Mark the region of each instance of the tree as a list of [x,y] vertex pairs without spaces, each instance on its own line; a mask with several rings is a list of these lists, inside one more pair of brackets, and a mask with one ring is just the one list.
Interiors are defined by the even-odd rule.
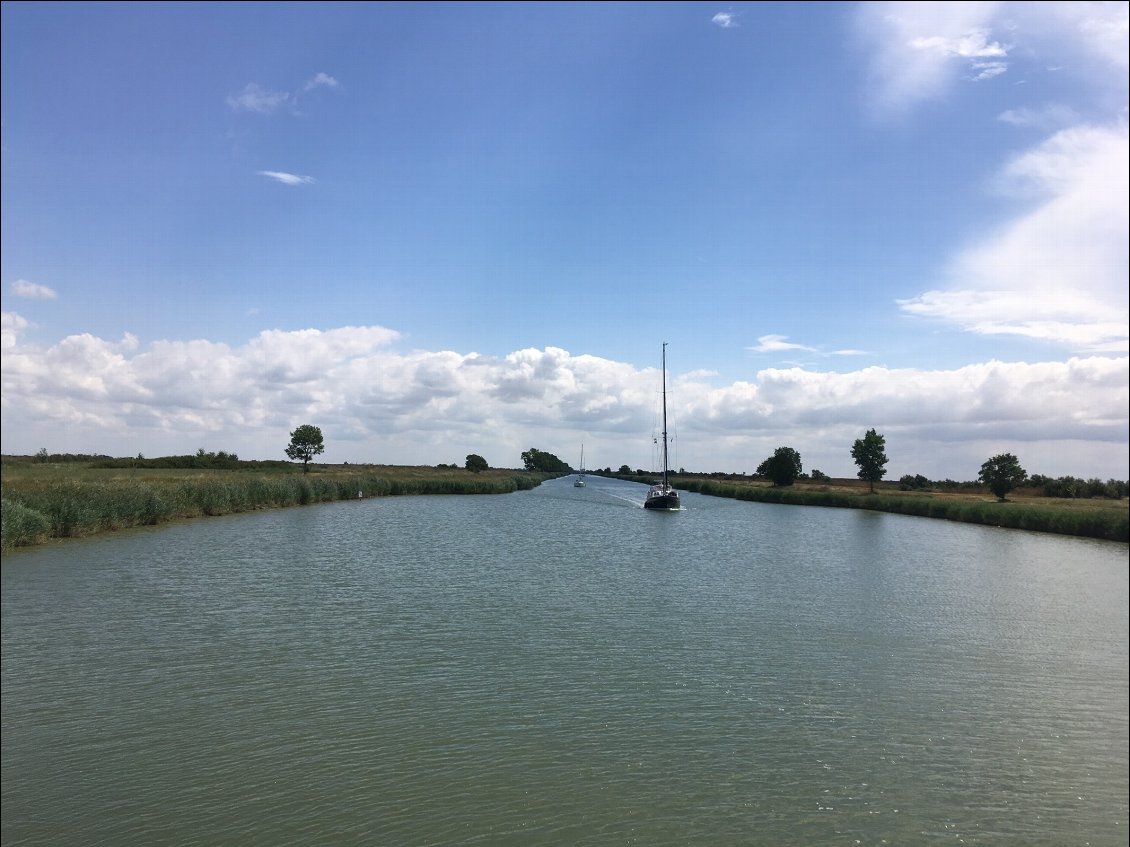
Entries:
[[466,457],[465,468],[470,471],[477,473],[489,468],[487,461],[481,456],[477,454],[468,454]]
[[525,470],[552,473],[565,473],[570,470],[569,466],[553,454],[547,453],[531,447],[529,451],[522,452],[521,457]]
[[1021,484],[1027,479],[1027,473],[1020,465],[1016,456],[1007,453],[995,456],[986,461],[981,467],[978,477],[981,482],[989,487],[993,494],[1002,502],[1006,501],[1006,496],[1012,489]]
[[756,470],[757,475],[767,477],[772,480],[775,486],[791,486],[802,473],[801,455],[791,447],[778,447],[772,456],[761,463]]
[[859,469],[857,474],[859,479],[870,482],[870,492],[874,494],[874,484],[886,474],[885,466],[889,460],[885,453],[885,438],[877,433],[875,429],[869,429],[863,439],[857,439],[852,446],[851,454]]
[[304,464],[304,473],[308,473],[308,464],[313,457],[324,452],[323,436],[319,427],[308,424],[300,426],[291,433],[291,440],[285,451],[287,456],[292,460],[296,461],[301,460]]

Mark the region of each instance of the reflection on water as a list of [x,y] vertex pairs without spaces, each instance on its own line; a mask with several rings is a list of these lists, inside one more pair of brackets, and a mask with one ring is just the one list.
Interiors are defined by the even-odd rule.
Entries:
[[649,844],[1125,844],[1127,816],[1127,546],[854,511],[776,506],[684,495],[685,512],[663,516],[641,509],[643,487],[592,476],[580,490],[564,479],[508,496],[388,498],[215,519],[15,554],[3,565],[3,844]]

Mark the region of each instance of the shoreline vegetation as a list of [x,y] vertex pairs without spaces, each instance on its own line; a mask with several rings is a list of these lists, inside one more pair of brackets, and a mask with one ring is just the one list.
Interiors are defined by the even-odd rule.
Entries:
[[[774,504],[859,509],[998,527],[1123,542],[1130,541],[1130,512],[1127,499],[1077,498],[1050,498],[1035,489],[1015,489],[1006,501],[1001,501],[984,489],[954,491],[920,490],[901,490],[895,482],[876,483],[874,494],[869,491],[867,482],[839,479],[774,486],[771,482],[753,479],[719,480],[697,475],[674,475],[671,483],[681,490],[711,496]],[[651,477],[618,473],[605,475],[636,482],[645,482]]]
[[[59,539],[77,538],[188,519],[343,500],[400,495],[502,494],[533,489],[544,481],[569,473],[494,469],[473,471],[455,466],[314,465],[304,474],[302,466],[285,462],[243,462],[222,453],[173,458],[187,461],[111,459],[103,457],[57,462],[10,456],[2,458],[2,551],[6,552]],[[900,490],[895,483],[881,483],[872,494],[865,482],[832,478],[779,487],[755,478],[680,473],[672,475],[673,484],[682,491],[766,503],[860,509],[1120,542],[1130,541],[1127,498],[1052,498],[1019,488],[1003,503],[984,490]],[[645,484],[654,481],[651,475],[597,471],[586,472]]]
[[82,538],[109,532],[197,518],[336,501],[400,495],[502,494],[532,489],[555,474],[498,469],[475,472],[451,466],[311,465],[309,474],[301,466],[283,462],[241,462],[231,468],[156,467],[155,460],[40,463],[26,457],[2,457],[2,540],[0,546],[5,553],[52,540]]

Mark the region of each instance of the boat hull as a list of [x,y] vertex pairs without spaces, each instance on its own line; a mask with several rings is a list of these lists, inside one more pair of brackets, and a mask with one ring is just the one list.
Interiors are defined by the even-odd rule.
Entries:
[[681,505],[678,493],[673,488],[657,486],[649,490],[644,503],[644,509],[668,511],[677,511],[681,509]]

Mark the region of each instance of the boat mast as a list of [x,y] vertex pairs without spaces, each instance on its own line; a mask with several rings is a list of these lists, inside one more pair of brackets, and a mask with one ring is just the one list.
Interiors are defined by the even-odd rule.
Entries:
[[663,341],[662,348],[662,392],[663,414],[662,420],[663,426],[662,436],[663,438],[663,483],[665,489],[668,485],[668,445],[667,422],[666,396],[665,377],[665,350],[667,343]]

